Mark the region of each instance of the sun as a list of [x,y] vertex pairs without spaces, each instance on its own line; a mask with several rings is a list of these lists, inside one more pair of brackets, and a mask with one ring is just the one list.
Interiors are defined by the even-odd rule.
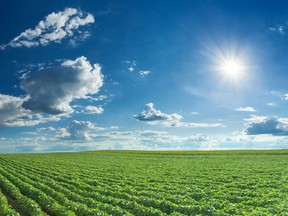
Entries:
[[240,61],[234,60],[224,60],[219,69],[220,71],[224,73],[225,76],[232,78],[240,78],[244,71],[244,66]]
[[255,72],[251,70],[256,66],[253,66],[253,59],[254,59],[251,55],[249,47],[241,46],[236,43],[225,44],[221,47],[212,41],[205,45],[206,47],[206,52],[202,52],[210,58],[210,63],[207,64],[207,75],[209,74],[219,85],[227,87],[231,87],[239,89],[246,85],[251,79],[254,73]]

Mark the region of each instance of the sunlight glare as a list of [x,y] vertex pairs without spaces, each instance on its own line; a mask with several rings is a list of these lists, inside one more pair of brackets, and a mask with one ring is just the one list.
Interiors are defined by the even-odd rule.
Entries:
[[221,47],[217,45],[213,42],[212,42],[207,45],[207,54],[211,60],[212,65],[211,63],[208,67],[210,72],[214,72],[210,75],[218,79],[219,85],[227,87],[230,86],[234,88],[243,88],[248,82],[251,78],[251,64],[252,58],[250,57],[250,53],[248,48],[239,46],[235,43],[228,44],[225,46]]
[[238,61],[234,60],[225,60],[222,64],[221,68],[220,66],[220,71],[224,72],[225,76],[227,76],[231,78],[240,78],[244,70],[244,66]]

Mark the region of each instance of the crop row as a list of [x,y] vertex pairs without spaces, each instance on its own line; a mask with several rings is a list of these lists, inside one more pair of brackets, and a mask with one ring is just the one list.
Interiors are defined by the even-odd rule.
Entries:
[[[84,203],[91,207],[95,204],[95,200],[119,206],[124,208],[128,210],[132,213],[138,215],[141,213],[147,215],[148,212],[150,212],[149,215],[156,214],[161,214],[157,210],[158,209],[168,214],[176,213],[176,212],[185,214],[204,213],[207,215],[209,215],[218,208],[224,208],[225,204],[220,202],[216,200],[212,207],[206,204],[200,203],[196,204],[191,202],[190,205],[172,203],[163,198],[161,199],[153,198],[154,193],[146,194],[151,196],[145,197],[142,196],[134,190],[130,190],[130,192],[134,191],[134,196],[120,191],[114,191],[104,187],[99,191],[95,193],[95,188],[85,183],[79,181],[75,181],[59,177],[59,176],[51,182],[51,178],[53,178],[53,175],[50,175],[44,172],[37,173],[42,177],[36,177],[35,172],[26,170],[21,173],[22,174],[18,177],[21,178],[26,175],[29,178],[33,180],[32,183],[37,181],[37,184],[34,183],[35,187],[40,187],[40,183],[54,188],[54,190],[59,191],[64,193],[64,195],[75,201],[85,202]],[[156,210],[152,211],[148,211],[146,206],[150,206],[150,210],[152,205]],[[18,168],[16,172],[16,166],[14,175],[20,174]],[[12,167],[10,163],[9,167],[10,173],[13,169]],[[194,197],[198,196],[197,193],[192,195]],[[60,185],[64,186],[67,188],[60,187]],[[80,188],[84,188],[86,190],[81,190]],[[94,201],[91,200],[92,197]],[[84,196],[80,197],[79,195]]]
[[[44,209],[50,214],[60,216],[72,216],[76,214],[80,216],[83,215],[87,216],[91,215],[108,215],[108,214],[98,209],[96,206],[92,209],[88,208],[85,204],[79,203],[74,202],[68,199],[62,194],[54,190],[47,186],[37,182],[34,182],[28,178],[18,174],[11,170],[8,172],[0,168],[2,175],[14,184],[27,196],[33,199],[39,203],[43,209]],[[38,187],[35,187],[36,183]]]
[[151,155],[131,154],[126,155],[112,154],[88,154],[82,153],[80,154],[52,154],[30,155],[10,155],[0,156],[0,171],[3,177],[17,188],[25,196],[36,201],[43,213],[53,214],[47,209],[23,187],[29,185],[33,193],[46,195],[65,210],[78,215],[92,215],[96,212],[100,215],[167,215],[193,215],[197,214],[208,215],[229,215],[233,214],[244,215],[254,214],[279,215],[287,213],[288,190],[286,185],[288,173],[286,156],[240,156],[235,155],[231,156],[176,156]]
[[[131,201],[122,199],[118,199],[114,197],[110,197],[99,193],[90,193],[91,196],[85,191],[73,188],[68,189],[63,187],[55,181],[46,181],[39,177],[36,177],[36,175],[31,175],[28,173],[23,173],[9,168],[9,172],[14,176],[21,180],[26,182],[36,188],[45,192],[58,201],[66,206],[72,206],[76,204],[83,203],[81,213],[79,210],[77,215],[83,214],[83,210],[88,210],[92,211],[92,209],[97,212],[104,211],[110,214],[117,215],[129,215],[130,213],[123,209],[115,207],[113,206],[119,206],[124,207],[129,210],[135,215],[139,215],[143,214],[150,215],[162,215],[163,213],[159,210],[148,207],[143,206]],[[71,209],[76,212],[77,212],[77,209]],[[97,202],[97,200],[101,200],[103,202]],[[70,205],[64,204],[68,202]],[[67,197],[66,201],[64,197]],[[71,200],[73,201],[68,201],[68,199]]]
[[[94,189],[89,185],[85,186],[86,190],[82,190],[70,184],[71,182],[64,179],[57,179],[57,181],[45,180],[42,175],[41,178],[34,174],[17,172],[10,167],[9,170],[12,171],[13,175],[20,175],[16,177],[23,179],[25,175],[32,180],[25,180],[28,181],[36,187],[43,189],[43,185],[46,185],[50,187],[50,194],[52,194],[51,190],[52,188],[56,191],[63,193],[67,197],[72,200],[76,202],[83,202],[89,207],[93,208],[96,204],[96,200],[126,209],[131,213],[135,215],[162,215],[163,213],[157,209],[147,206],[154,206],[158,208],[163,208],[166,213],[173,213],[175,209],[175,204],[172,204],[164,200],[158,200],[140,196],[138,197],[127,194],[111,192],[107,190],[102,191],[98,192],[92,191]],[[107,212],[115,215],[117,212],[110,207],[110,209],[101,209]],[[130,213],[123,211],[125,212],[118,212],[119,215],[128,214]],[[63,181],[69,182],[70,183],[63,183]],[[80,182],[78,185],[83,186]],[[98,203],[99,206],[104,204]],[[66,188],[61,186],[65,185]],[[48,190],[46,187],[46,191]]]
[[17,187],[8,180],[2,175],[0,173],[0,185],[1,189],[13,199],[17,202],[20,207],[27,215],[36,216],[42,216],[46,215],[41,209],[41,207],[33,200],[23,195],[20,191],[18,187]]
[[1,192],[1,189],[0,191],[0,215],[13,216],[20,216],[18,212],[13,209],[8,203],[6,196]]
[[[190,212],[197,213],[204,213],[208,214],[218,209],[219,210],[225,208],[226,205],[229,205],[229,203],[222,202],[218,200],[214,200],[212,204],[208,204],[202,203],[201,197],[205,197],[205,195],[193,192],[192,197],[201,201],[197,203],[190,202],[190,206],[189,204],[184,205],[186,199],[182,199],[180,205],[176,203],[172,203],[168,201],[169,197],[169,191],[167,191],[166,197],[161,199],[157,198],[158,194],[152,193],[147,193],[148,196],[141,196],[142,191],[138,191],[131,187],[130,190],[128,186],[128,193],[121,191],[113,190],[113,187],[105,187],[105,185],[101,185],[101,187],[97,187],[99,193],[95,195],[95,193],[91,192],[86,192],[95,190],[95,186],[94,188],[87,186],[83,181],[78,181],[68,180],[62,177],[58,176],[54,181],[60,182],[61,186],[66,180],[66,188],[73,190],[77,189],[77,194],[84,194],[85,196],[89,196],[94,199],[99,199],[100,196],[104,198],[100,198],[102,202],[115,203],[122,203],[114,199],[119,198],[129,201],[128,203],[133,201],[145,206],[151,206],[164,212],[170,214],[176,211],[186,214]],[[234,197],[235,195],[228,198],[232,202],[238,201]],[[82,188],[86,188],[84,192],[80,192],[78,188]],[[46,175],[42,171],[41,176]],[[30,176],[34,176],[35,173],[31,173]],[[48,177],[53,178],[54,172],[53,175]],[[188,202],[192,200],[189,198]],[[74,187],[68,187],[72,185]],[[32,172],[34,170],[31,168]],[[174,197],[171,195],[172,199]]]
[[[20,170],[18,168],[12,175],[17,175],[19,174],[18,178],[23,178],[24,175],[26,175],[34,181],[30,183],[37,182],[37,184],[33,183],[35,187],[40,187],[40,185],[49,185],[49,187],[54,187],[54,190],[63,192],[68,198],[73,200],[77,202],[83,202],[88,204],[88,206],[93,207],[95,204],[95,200],[97,200],[114,205],[117,205],[128,210],[135,215],[144,214],[155,215],[159,215],[164,214],[160,211],[169,214],[176,213],[176,212],[185,214],[198,213],[203,213],[204,209],[198,205],[190,203],[190,205],[184,204],[180,205],[171,202],[166,199],[155,197],[153,193],[148,194],[147,193],[148,197],[142,195],[134,190],[134,195],[131,195],[122,191],[117,191],[109,190],[109,188],[102,189],[99,191],[92,191],[96,189],[82,182],[74,182],[70,180],[63,178],[58,178],[53,181],[44,181],[45,173],[41,173],[41,177],[36,177],[35,173],[26,173],[27,171],[20,174]],[[205,209],[209,212],[209,207],[205,205]],[[61,185],[65,185],[66,189],[59,186]],[[86,188],[84,190],[78,189],[82,187]],[[13,171],[12,167],[9,167],[10,173],[12,169]],[[53,176],[49,176],[49,178],[53,178]],[[129,192],[132,192],[131,188]],[[221,204],[217,205],[221,207]],[[106,211],[108,209],[102,209]],[[157,210],[159,209],[162,211]],[[116,212],[109,212],[112,213]],[[47,172],[46,175],[47,178]]]
[[[127,193],[128,199],[130,195],[141,196],[153,197],[156,199],[162,199],[165,197],[172,202],[177,203],[179,202],[179,198],[173,195],[179,195],[182,205],[186,199],[188,205],[194,202],[192,201],[199,200],[203,195],[203,191],[194,184],[186,185],[180,187],[175,183],[168,185],[154,182],[153,184],[145,182],[139,183],[136,185],[131,184],[130,182],[126,182],[120,181],[114,179],[107,182],[106,179],[102,179],[96,180],[97,176],[92,178],[91,180],[91,176],[81,176],[81,181],[76,180],[72,178],[63,177],[63,174],[53,171],[54,172],[49,172],[43,169],[24,166],[17,164],[17,171],[21,166],[26,172],[30,170],[32,173],[37,173],[42,176],[44,175],[57,181],[66,182],[78,188],[81,187],[90,191],[93,190],[97,190],[101,193],[107,193],[107,191],[115,191],[115,194],[122,193],[124,194]],[[170,198],[166,196],[170,194]],[[127,197],[123,197],[123,198],[127,199]],[[178,189],[181,188],[181,190]]]

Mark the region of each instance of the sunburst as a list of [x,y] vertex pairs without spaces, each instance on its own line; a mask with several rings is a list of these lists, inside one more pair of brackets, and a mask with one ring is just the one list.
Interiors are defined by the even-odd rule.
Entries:
[[243,76],[245,70],[245,66],[239,60],[235,59],[225,59],[220,65],[218,69],[221,72],[227,77],[232,79],[236,79],[236,80],[241,78],[241,76]]

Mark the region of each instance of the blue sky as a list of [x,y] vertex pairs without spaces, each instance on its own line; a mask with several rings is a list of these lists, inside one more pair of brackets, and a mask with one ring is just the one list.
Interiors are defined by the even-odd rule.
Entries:
[[0,91],[0,152],[26,152],[75,151],[97,149],[267,149],[288,147],[288,78],[288,4],[285,0],[276,2],[259,0],[247,1],[213,0],[149,1],[61,1],[56,4],[49,1],[5,1],[0,8],[0,64],[1,68]]

